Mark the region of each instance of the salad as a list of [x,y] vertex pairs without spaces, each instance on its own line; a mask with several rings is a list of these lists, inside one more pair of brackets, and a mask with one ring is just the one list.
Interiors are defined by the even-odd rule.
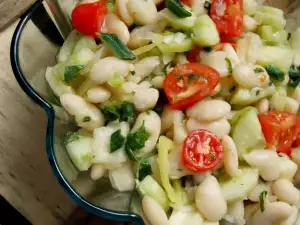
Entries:
[[224,220],[237,225],[292,225],[296,223],[300,206],[300,194],[294,184],[300,181],[300,116],[299,112],[300,96],[300,27],[290,33],[285,29],[286,21],[282,10],[261,4],[254,0],[121,0],[111,1],[100,0],[78,4],[72,12],[72,23],[75,29],[66,39],[57,56],[57,64],[46,69],[46,80],[66,112],[74,118],[79,129],[67,133],[64,141],[68,154],[79,171],[90,171],[91,179],[97,180],[105,177],[109,179],[112,187],[121,192],[137,190],[142,202],[141,214],[146,224],[157,225],[215,225]]

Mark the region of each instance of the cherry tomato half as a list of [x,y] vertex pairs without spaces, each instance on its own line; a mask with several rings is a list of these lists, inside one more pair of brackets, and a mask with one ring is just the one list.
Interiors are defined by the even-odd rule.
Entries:
[[188,63],[186,64],[182,64],[174,68],[166,77],[163,84],[164,90],[172,108],[181,110],[185,109],[206,97],[210,95],[220,80],[220,76],[218,72],[214,69],[209,66],[197,63]]
[[182,154],[183,163],[186,168],[194,172],[204,172],[213,169],[220,161],[223,155],[222,145],[218,138],[212,133],[206,130],[199,129],[201,130],[196,130],[190,133],[186,139],[184,140]]
[[233,37],[238,37],[241,35],[243,22],[243,1],[241,0],[213,0],[210,11],[210,16],[215,23],[219,32],[221,35],[225,35]]
[[96,37],[96,32],[100,32],[101,28],[104,18],[107,13],[107,5],[105,1],[102,0],[97,2],[91,3],[79,4],[81,5],[76,6],[72,13],[72,23],[75,29],[78,31],[87,35],[90,35]]
[[259,113],[258,117],[261,124],[263,133],[267,143],[268,147],[276,147],[277,152],[281,152],[290,155],[291,149],[292,144],[298,135],[300,130],[299,129],[300,124],[297,124],[297,116],[298,115],[286,112],[271,111],[267,111],[269,112]]

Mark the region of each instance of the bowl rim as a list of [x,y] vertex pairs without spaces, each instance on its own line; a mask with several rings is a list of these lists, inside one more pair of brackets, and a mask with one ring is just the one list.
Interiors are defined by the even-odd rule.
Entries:
[[15,77],[18,83],[24,92],[37,104],[44,110],[47,116],[46,141],[46,150],[47,158],[50,164],[52,171],[59,183],[67,194],[78,206],[82,208],[86,211],[95,215],[100,216],[106,219],[125,222],[135,222],[139,225],[144,225],[142,218],[138,215],[134,213],[127,213],[110,210],[96,206],[89,202],[79,195],[66,179],[63,175],[59,167],[55,156],[53,144],[54,123],[55,117],[55,113],[51,104],[50,104],[38,94],[26,79],[21,69],[19,61],[19,56],[18,52],[19,48],[19,43],[22,32],[25,27],[27,23],[31,18],[35,10],[42,5],[44,0],[37,0],[20,18],[20,20],[15,29],[12,38],[10,49],[10,57],[12,69]]

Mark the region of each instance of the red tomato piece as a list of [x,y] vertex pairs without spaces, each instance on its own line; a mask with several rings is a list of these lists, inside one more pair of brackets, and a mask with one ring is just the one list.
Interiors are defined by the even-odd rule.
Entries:
[[166,77],[163,84],[164,90],[172,108],[181,110],[185,109],[206,97],[209,96],[217,85],[220,79],[219,73],[214,69],[209,66],[197,63],[188,63],[186,64],[182,64],[174,68]]
[[219,32],[221,35],[225,35],[233,37],[238,37],[241,35],[243,22],[243,1],[241,0],[213,0],[210,11],[210,16],[215,23]]
[[201,50],[201,48],[197,47],[195,47],[189,51],[187,55],[187,60],[190,62],[195,63],[193,62],[198,62],[199,54]]
[[300,147],[300,132],[294,141],[292,145],[292,147]]
[[259,113],[258,117],[261,124],[263,133],[267,143],[268,147],[276,147],[277,152],[281,152],[290,155],[291,151],[291,147],[293,142],[299,133],[299,123],[297,126],[297,118],[296,114],[285,112],[271,111],[267,111],[269,112]]
[[104,20],[104,18],[107,13],[107,5],[105,1],[102,0],[97,2],[91,3],[81,4],[75,7],[75,8],[72,13],[72,23],[75,29],[82,33],[96,37],[97,37],[95,33],[101,31],[101,27]]
[[212,169],[217,166],[221,159],[223,155],[223,151],[221,142],[216,136],[216,135],[206,130],[199,129],[201,130],[196,130],[190,133],[184,141],[183,145],[182,154],[183,163],[186,168],[194,172],[203,172],[208,171]]
[[188,6],[190,6],[190,0],[181,0],[179,1]]

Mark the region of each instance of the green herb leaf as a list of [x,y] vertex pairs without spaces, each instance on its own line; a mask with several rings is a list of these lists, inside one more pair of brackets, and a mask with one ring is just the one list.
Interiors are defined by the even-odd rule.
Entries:
[[121,40],[114,34],[109,34],[97,32],[97,36],[111,49],[115,56],[121,59],[127,60],[131,60],[136,59],[136,57]]
[[259,68],[255,68],[254,71],[256,73],[261,73],[265,71],[263,69],[258,67]]
[[230,74],[232,73],[233,69],[231,61],[227,56],[225,59],[225,60],[227,64],[227,68]]
[[191,17],[192,15],[192,13],[185,9],[183,4],[178,0],[167,0],[166,2],[167,8],[177,16],[177,17],[182,18]]
[[134,121],[135,117],[135,113],[134,104],[129,102],[126,102],[126,101],[122,103],[120,111],[121,111],[121,121],[125,121],[130,122]]
[[281,81],[280,82],[284,80],[284,73],[278,69],[271,65],[267,65],[265,68],[267,72],[270,76],[272,78],[277,81]]
[[147,158],[144,158],[140,160],[137,167],[136,175],[137,179],[141,181],[142,180],[146,177],[146,176],[151,175],[153,174],[151,166],[149,163]]
[[83,122],[87,122],[91,121],[91,117],[89,116],[85,116],[82,121]]
[[202,80],[207,81],[207,78],[204,76],[196,74],[189,74],[188,76],[188,80],[189,82],[193,80],[197,80],[201,79]]
[[296,67],[298,66],[293,65],[290,67],[289,74],[289,79],[290,77],[288,85],[293,88],[295,88],[299,85],[300,81],[300,66]]
[[127,142],[126,144],[127,148],[131,149],[133,152],[144,147],[147,140],[149,136],[148,132],[145,130],[144,121],[143,122],[141,126],[137,131],[133,133],[129,133],[127,137]]
[[105,107],[101,109],[101,111],[103,114],[106,120],[111,121],[112,121],[116,120],[120,118],[120,109],[119,109],[116,107]]
[[114,152],[119,149],[124,145],[125,141],[125,137],[121,134],[121,130],[120,129],[118,130],[111,135],[110,142],[110,153]]
[[65,145],[67,145],[67,144],[77,140],[81,137],[75,132],[67,132],[66,135],[64,142]]
[[265,203],[267,196],[268,192],[267,191],[263,191],[262,193],[261,191],[260,198],[260,206],[261,212],[264,212],[265,208]]
[[130,160],[139,162],[140,159],[135,155],[133,151],[127,143],[126,143],[125,147],[125,151],[127,155]]
[[68,83],[74,79],[76,78],[80,71],[86,67],[85,65],[74,65],[70,66],[67,66],[64,71],[64,81]]

